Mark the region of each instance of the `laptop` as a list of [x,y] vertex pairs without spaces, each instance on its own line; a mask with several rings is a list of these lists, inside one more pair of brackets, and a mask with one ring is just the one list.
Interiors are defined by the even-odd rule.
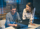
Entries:
[[29,23],[29,19],[24,19],[26,20],[21,19],[23,20],[18,22],[25,25],[28,25]]
[[28,27],[29,21],[29,19],[25,19],[26,20],[19,21],[17,24],[19,25],[16,27],[14,27],[18,29]]
[[29,23],[29,19],[24,19],[26,20],[22,20],[21,24],[28,25]]
[[29,21],[29,19],[24,19],[26,20],[19,21],[17,24],[19,25],[15,28],[19,28],[20,29],[21,28],[28,27]]

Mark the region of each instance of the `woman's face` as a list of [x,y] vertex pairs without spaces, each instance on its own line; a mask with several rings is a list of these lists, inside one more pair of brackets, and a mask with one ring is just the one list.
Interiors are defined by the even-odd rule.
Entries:
[[31,11],[31,6],[30,8],[27,4],[26,6],[26,10],[29,11]]

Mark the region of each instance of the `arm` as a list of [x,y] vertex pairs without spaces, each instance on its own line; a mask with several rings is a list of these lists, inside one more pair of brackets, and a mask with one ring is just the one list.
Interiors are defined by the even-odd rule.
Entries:
[[33,24],[34,17],[35,16],[31,15],[30,22],[31,25],[35,26],[35,24]]
[[6,24],[8,27],[10,23],[9,19],[9,15],[7,13],[6,18]]
[[24,8],[23,13],[22,19],[25,20],[26,18],[26,14],[25,16],[26,12]]
[[17,27],[17,24],[9,24],[9,26],[13,26]]
[[7,13],[6,18],[6,25],[8,26],[12,26],[12,24],[10,24],[10,23],[9,19],[10,21],[9,16]]
[[33,23],[35,12],[35,7],[32,14],[31,13],[30,24],[34,24]]
[[21,20],[18,12],[17,14],[17,19],[20,20]]
[[34,16],[35,15],[31,14],[30,23],[33,24]]
[[23,21],[21,19],[19,13],[17,13],[17,18],[19,23]]
[[17,24],[10,24],[9,17],[9,15],[6,15],[6,25],[9,26],[17,26]]

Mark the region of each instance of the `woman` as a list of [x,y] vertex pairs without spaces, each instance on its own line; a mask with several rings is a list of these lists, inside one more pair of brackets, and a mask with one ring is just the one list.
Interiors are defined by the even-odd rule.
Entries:
[[35,12],[35,8],[34,8],[32,3],[30,2],[26,4],[26,7],[23,11],[23,17],[22,17],[24,21],[26,18],[30,19],[30,24],[32,25],[36,25],[32,23],[34,22],[33,21]]

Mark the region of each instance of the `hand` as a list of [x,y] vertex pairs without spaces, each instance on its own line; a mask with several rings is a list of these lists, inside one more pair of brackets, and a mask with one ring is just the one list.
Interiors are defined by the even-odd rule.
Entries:
[[15,24],[15,27],[17,27],[17,24]]
[[32,23],[32,19],[30,23],[30,24],[34,26],[36,26],[36,25]]
[[31,25],[36,26],[35,24],[30,23]]
[[17,24],[9,24],[9,26],[13,26],[17,27]]
[[31,24],[31,25],[36,26],[35,24]]
[[15,24],[9,24],[9,26],[15,26]]

